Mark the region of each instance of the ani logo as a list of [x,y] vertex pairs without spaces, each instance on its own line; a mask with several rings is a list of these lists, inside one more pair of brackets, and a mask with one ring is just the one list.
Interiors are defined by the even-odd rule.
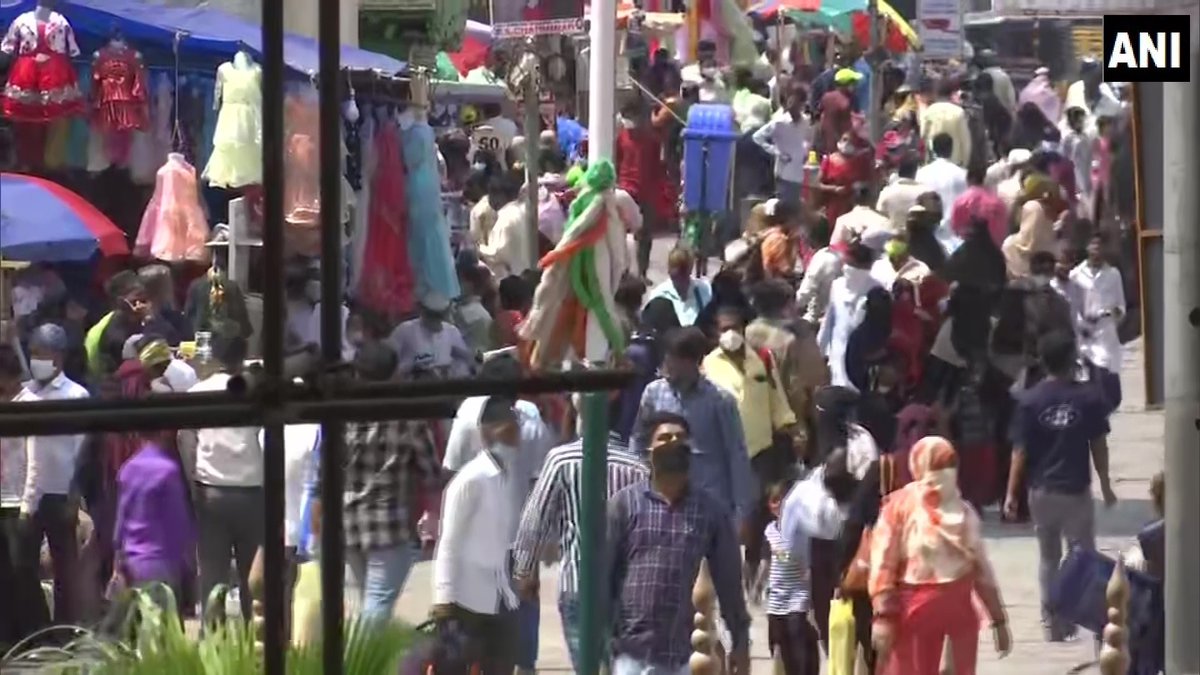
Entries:
[[1104,19],[1103,38],[1104,78],[1110,82],[1190,82],[1191,53],[1190,40],[1191,18],[1185,15],[1106,15]]

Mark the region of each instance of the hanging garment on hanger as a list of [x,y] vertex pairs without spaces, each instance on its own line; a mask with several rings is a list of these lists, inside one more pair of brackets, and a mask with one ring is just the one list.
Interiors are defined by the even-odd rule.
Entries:
[[320,155],[317,140],[319,133],[319,111],[314,100],[306,100],[298,96],[288,95],[284,105],[288,134],[285,144],[284,212],[286,221],[292,225],[316,226],[320,218]]
[[77,116],[70,119],[68,137],[67,164],[69,168],[82,170],[86,169],[88,160],[87,153],[90,135],[89,122],[85,117]]
[[394,123],[389,121],[381,124],[376,134],[377,167],[373,179],[365,255],[357,299],[366,307],[393,321],[412,311],[414,298],[414,282],[408,247],[408,217],[406,187],[406,173],[399,143],[399,132]]
[[149,119],[146,73],[141,54],[118,41],[114,42],[94,53],[90,96],[97,126],[106,133],[124,133],[147,128]]
[[225,62],[218,68],[214,92],[214,104],[220,108],[214,133],[212,154],[202,176],[212,185],[218,187],[239,187],[262,182],[262,115],[261,68],[256,64],[246,68],[237,68],[233,63]]
[[375,151],[377,122],[370,109],[364,106],[362,117],[362,123],[359,133],[360,139],[365,139],[361,144],[361,188],[358,192],[353,224],[350,229],[349,264],[350,289],[358,289],[360,284],[367,240],[370,207],[373,196],[372,186],[376,167],[377,156]]
[[408,248],[421,292],[434,291],[448,298],[456,298],[461,294],[450,245],[450,233],[442,207],[441,182],[436,159],[437,153],[433,129],[424,121],[410,123],[403,132],[402,147],[407,178],[408,214],[409,219]]
[[17,122],[44,123],[79,113],[84,106],[76,75],[70,59],[79,55],[80,51],[71,25],[63,15],[52,10],[44,20],[38,19],[38,9],[19,14],[0,43],[0,52],[16,56],[9,69],[8,80],[0,100],[0,111],[6,117]]
[[208,260],[207,242],[209,229],[199,198],[199,192],[195,169],[181,153],[171,153],[167,161],[157,172],[155,191],[144,214],[135,245],[134,254],[141,257],[173,262],[186,260],[203,262]]

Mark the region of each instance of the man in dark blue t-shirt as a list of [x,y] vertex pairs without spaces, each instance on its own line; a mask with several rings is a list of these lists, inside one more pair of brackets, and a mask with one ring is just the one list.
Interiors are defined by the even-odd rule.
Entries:
[[1050,332],[1039,339],[1038,350],[1047,378],[1018,395],[1010,432],[1013,455],[1004,510],[1009,519],[1016,516],[1019,489],[1022,484],[1028,486],[1030,514],[1035,527],[1039,551],[1039,576],[1043,622],[1047,641],[1061,641],[1071,637],[1073,626],[1062,625],[1049,613],[1049,593],[1063,557],[1063,538],[1072,547],[1095,548],[1094,510],[1091,492],[1091,463],[1095,466],[1106,507],[1117,502],[1109,480],[1107,438],[1109,409],[1102,390],[1095,382],[1076,382],[1077,354],[1074,336],[1068,332]]

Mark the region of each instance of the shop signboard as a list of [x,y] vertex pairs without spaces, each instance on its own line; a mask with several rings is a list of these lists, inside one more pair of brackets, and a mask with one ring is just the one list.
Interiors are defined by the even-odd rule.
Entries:
[[499,38],[519,38],[543,35],[571,35],[583,32],[585,9],[583,0],[491,0],[492,27],[494,35]]
[[916,19],[917,30],[923,46],[922,56],[923,60],[945,60],[962,58],[964,50],[964,28],[962,3],[958,0],[917,0]]

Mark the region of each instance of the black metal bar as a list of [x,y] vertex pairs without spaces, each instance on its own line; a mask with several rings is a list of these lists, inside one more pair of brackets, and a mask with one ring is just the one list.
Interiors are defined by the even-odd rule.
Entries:
[[266,675],[284,675],[286,666],[285,599],[282,571],[285,567],[284,548],[284,473],[283,424],[277,412],[283,402],[284,327],[285,321],[283,276],[284,266],[284,158],[284,24],[282,0],[262,0],[263,87],[263,197],[264,229],[263,270],[265,282],[261,343],[264,369],[268,385],[261,395],[259,416],[268,418],[264,430],[264,550],[264,660]]
[[[118,416],[108,413],[57,411],[25,415],[0,415],[0,438],[95,433],[122,433],[134,430],[165,430],[244,426],[264,426],[269,428],[267,410],[254,403],[240,404],[201,404],[177,409],[168,415],[151,410],[129,410]],[[454,414],[459,398],[439,397],[428,399],[341,399],[330,401],[293,402],[272,410],[271,422],[280,417],[287,423],[312,423],[412,419],[444,419]]]
[[[264,405],[258,399],[221,393],[159,395],[146,399],[117,399],[106,401],[91,399],[0,404],[0,437],[51,435],[98,432],[121,432],[144,429],[194,428],[266,424]],[[282,390],[289,405],[278,411],[283,423],[367,418],[362,415],[346,415],[343,408],[361,408],[380,412],[374,419],[404,419],[402,412],[413,400],[446,397],[461,397],[500,394],[534,394],[559,391],[589,392],[621,389],[633,378],[632,371],[610,370],[544,374],[513,380],[501,380],[481,378],[422,382],[372,384],[355,383],[329,391],[290,384]],[[296,405],[306,408],[310,403],[312,407],[303,419],[298,416]]]
[[[343,315],[341,210],[340,19],[339,0],[318,0],[319,73],[318,78],[321,169],[319,183],[321,206],[321,348],[323,365],[331,371],[342,361]],[[343,491],[345,482],[344,453],[344,422],[327,418],[322,425],[321,471],[320,494],[322,506],[321,545],[321,569],[323,644],[323,672],[327,675],[343,675],[344,559]]]

